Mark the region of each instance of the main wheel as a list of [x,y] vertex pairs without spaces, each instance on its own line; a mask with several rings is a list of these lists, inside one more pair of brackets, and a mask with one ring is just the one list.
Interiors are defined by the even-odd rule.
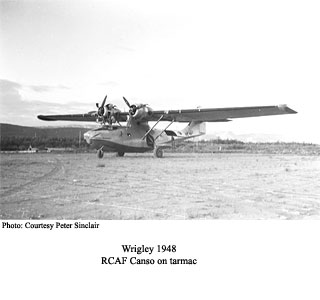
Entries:
[[154,156],[158,158],[162,158],[163,156],[163,149],[157,147],[157,148],[154,149]]
[[101,149],[100,148],[97,152],[97,155],[99,159],[102,159],[104,154],[103,150]]
[[119,157],[123,157],[125,153],[123,152],[118,152],[117,155]]

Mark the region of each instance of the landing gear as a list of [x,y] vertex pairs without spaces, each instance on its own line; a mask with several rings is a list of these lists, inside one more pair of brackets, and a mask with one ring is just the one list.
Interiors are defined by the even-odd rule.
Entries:
[[156,147],[154,150],[154,157],[161,158],[163,157],[163,149],[159,147]]
[[118,152],[117,155],[119,157],[123,157],[125,153],[123,152]]
[[104,153],[102,149],[102,148],[98,150],[97,153],[98,158],[101,159],[103,158]]

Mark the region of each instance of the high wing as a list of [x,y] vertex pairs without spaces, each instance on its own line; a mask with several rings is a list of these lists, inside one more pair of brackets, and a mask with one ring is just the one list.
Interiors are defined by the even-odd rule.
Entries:
[[265,106],[243,107],[220,108],[198,109],[177,110],[159,111],[153,111],[152,115],[148,118],[150,122],[151,121],[158,121],[161,117],[161,121],[191,122],[192,121],[215,122],[225,122],[232,121],[229,119],[240,118],[267,116],[272,115],[293,114],[298,113],[285,105],[279,105],[277,106]]
[[68,114],[66,115],[38,115],[38,118],[45,121],[54,121],[58,120],[65,121],[77,121],[92,122],[96,122],[96,118],[94,115],[88,114]]
[[[235,118],[242,118],[274,115],[291,114],[298,113],[285,105],[279,105],[277,106],[264,106],[242,107],[218,108],[197,109],[175,110],[151,110],[153,111],[142,119],[145,121],[164,121],[187,122],[195,121],[210,122],[227,122]],[[45,121],[57,121],[55,120],[65,121],[96,122],[98,118],[95,111],[83,114],[50,115],[38,115],[38,118]],[[126,121],[129,114],[129,112],[119,112],[116,119],[121,122]]]
[[[97,115],[96,117],[95,112],[88,112],[90,113],[80,114],[76,114],[56,115],[38,115],[38,118],[45,121],[58,121],[56,120],[63,121],[71,121],[90,122],[96,122],[97,119]],[[120,115],[120,121],[126,121],[126,120],[128,113],[126,112],[121,112]]]

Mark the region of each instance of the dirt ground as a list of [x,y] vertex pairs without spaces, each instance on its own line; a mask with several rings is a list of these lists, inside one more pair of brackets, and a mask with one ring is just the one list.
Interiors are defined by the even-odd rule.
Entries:
[[163,159],[154,159],[152,153],[142,154],[127,154],[123,157],[117,157],[113,154],[106,154],[101,161],[93,153],[71,154],[40,153],[35,154],[1,154],[1,182],[0,219],[94,219],[98,220],[115,219],[266,219],[320,219],[320,156],[236,154],[186,154],[166,153]]

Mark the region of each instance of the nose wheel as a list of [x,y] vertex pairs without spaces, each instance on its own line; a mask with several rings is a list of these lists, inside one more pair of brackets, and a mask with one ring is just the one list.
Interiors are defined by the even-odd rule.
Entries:
[[104,154],[103,150],[102,149],[102,148],[98,150],[97,153],[97,157],[100,159],[102,159]]

